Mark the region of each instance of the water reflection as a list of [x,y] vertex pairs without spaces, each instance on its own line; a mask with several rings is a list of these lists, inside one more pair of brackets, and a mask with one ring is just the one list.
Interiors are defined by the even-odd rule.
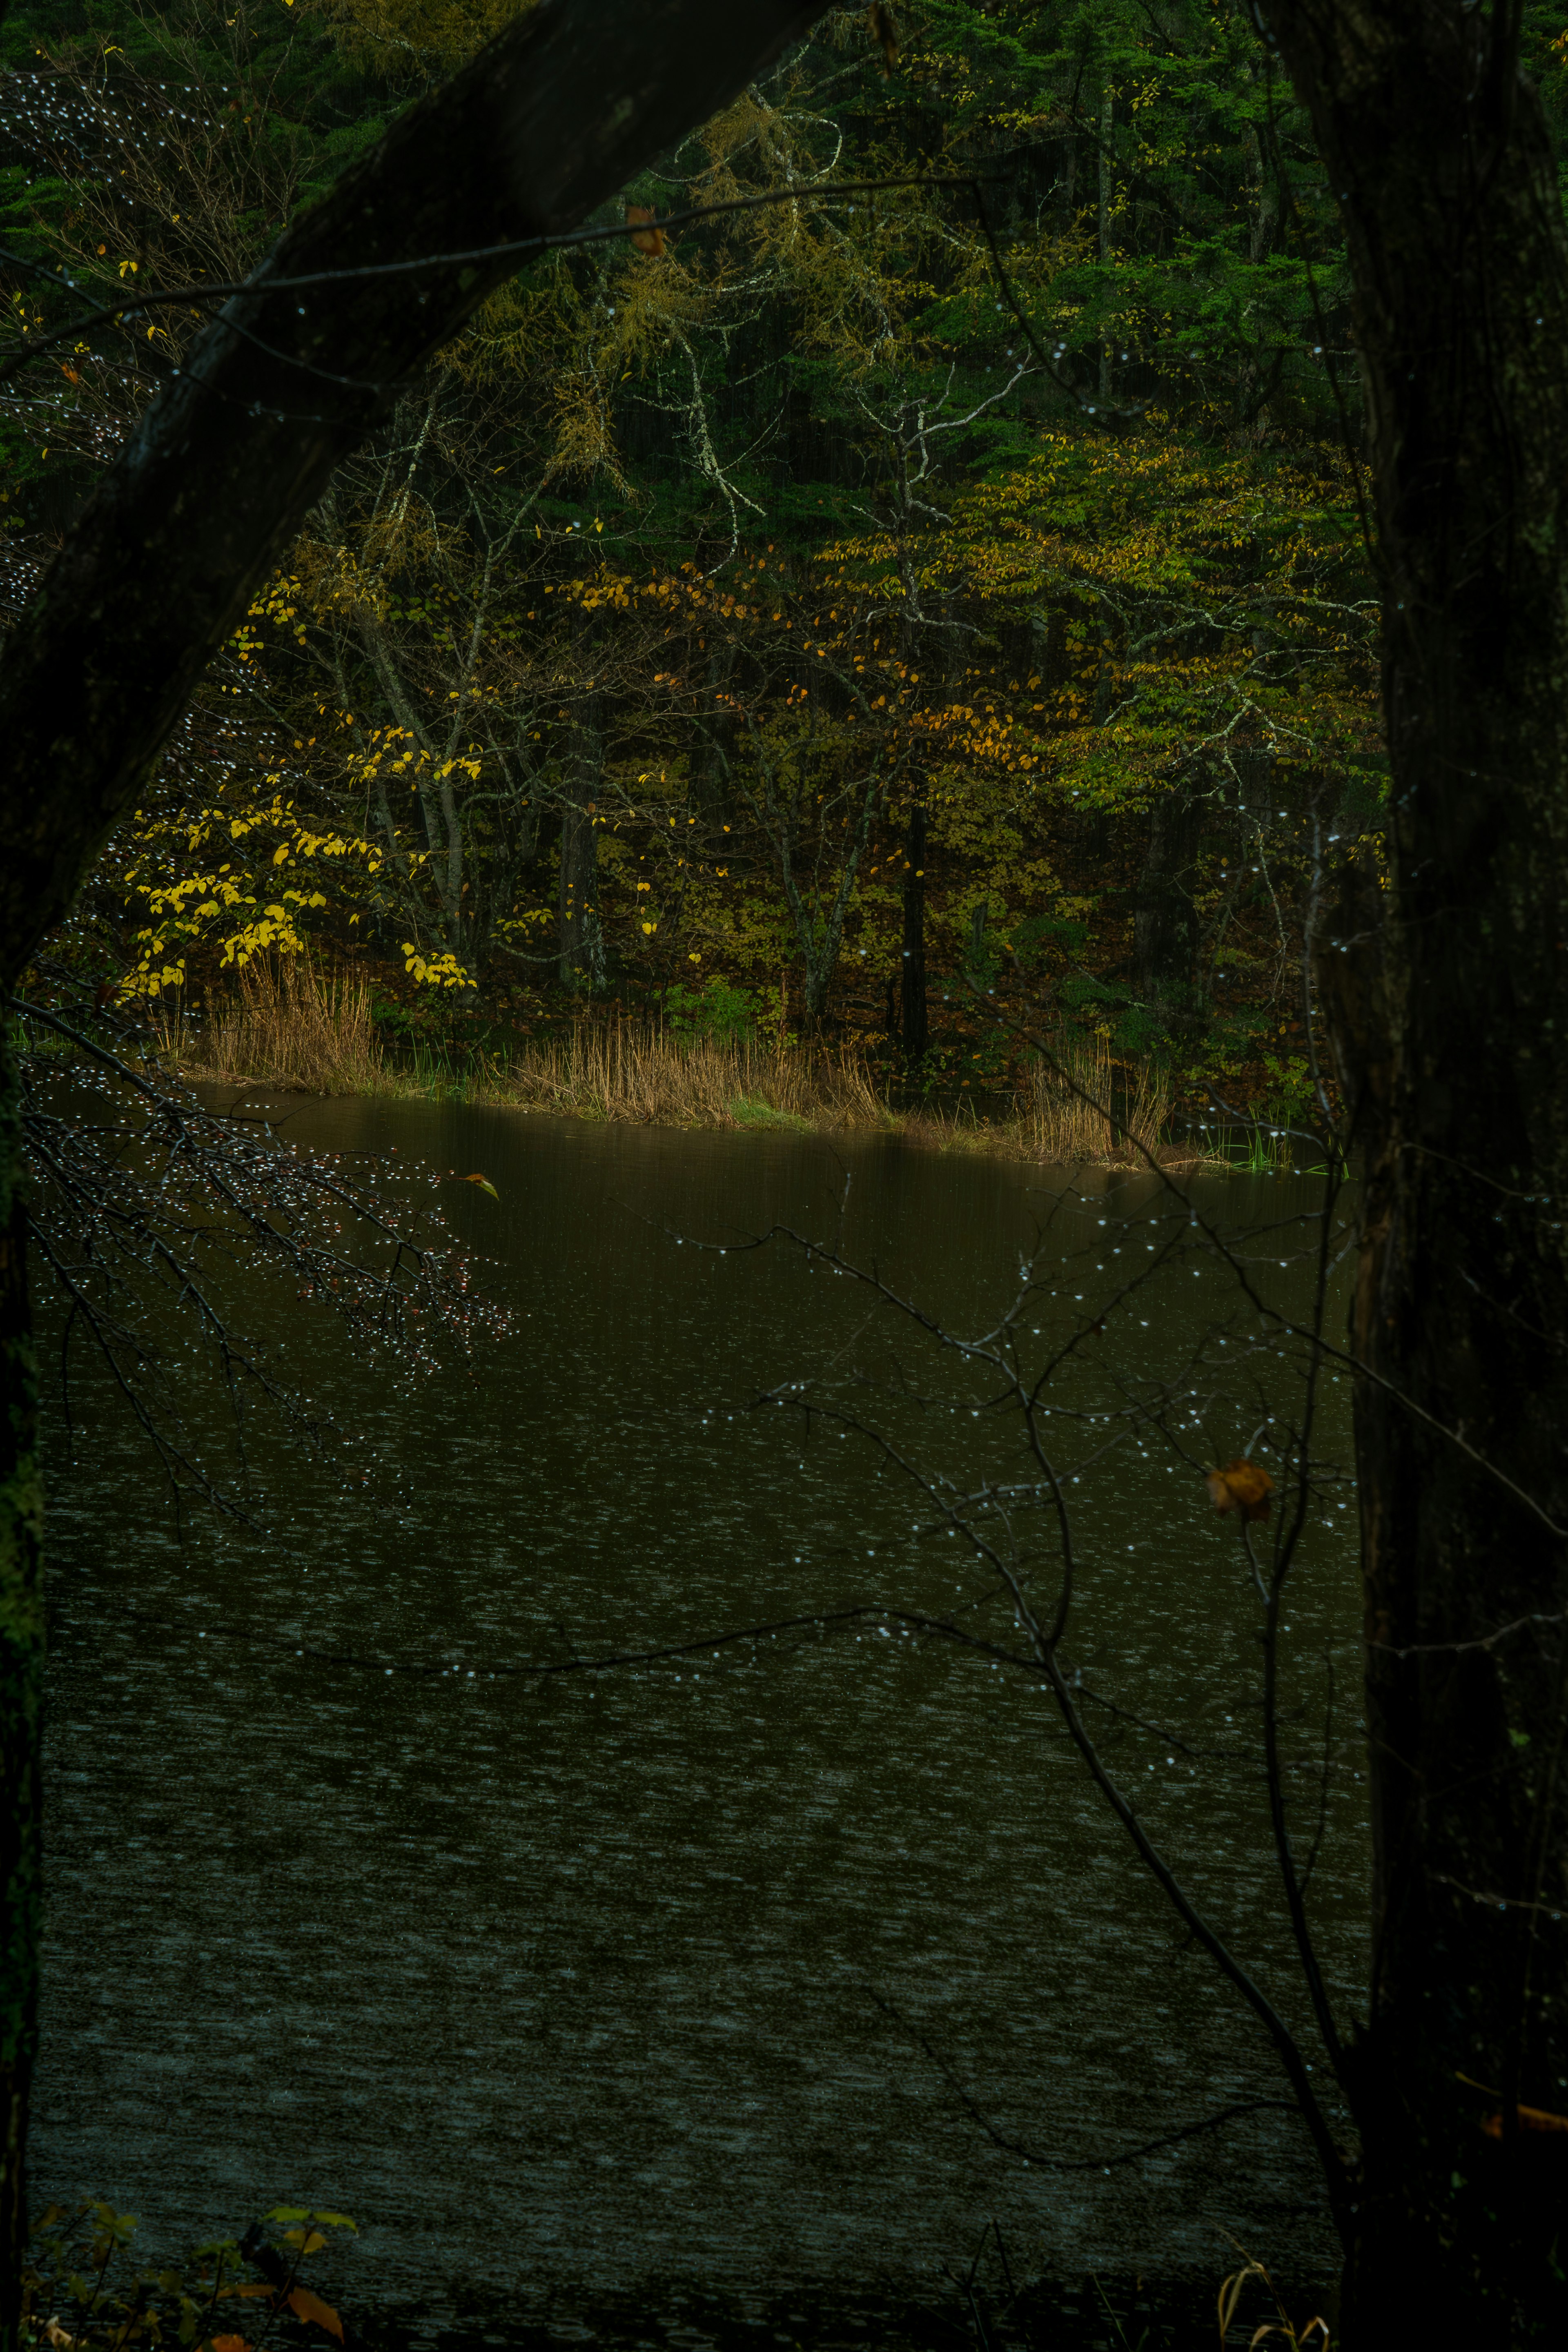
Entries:
[[[518,1321],[500,1356],[405,1402],[338,1365],[310,1308],[266,1303],[290,1360],[338,1401],[377,1483],[361,1502],[280,1486],[269,1540],[175,1528],[105,1402],[88,1459],[58,1484],[52,1524],[51,1925],[36,2175],[43,2194],[106,2193],[159,2239],[225,2234],[280,2199],[342,2207],[367,2221],[350,2297],[504,2313],[503,2333],[555,2306],[619,2298],[669,2324],[695,2280],[716,2306],[782,2289],[925,2299],[995,2216],[1020,2266],[1217,2277],[1234,2233],[1273,2261],[1324,2270],[1331,2257],[1305,2133],[1271,2109],[1107,2172],[1121,2150],[1282,2086],[1264,2042],[1119,1841],[1038,1689],[984,1658],[868,1622],[831,1634],[778,1635],[659,1666],[518,1682],[489,1675],[872,1600],[945,1612],[974,1602],[974,1565],[872,1449],[830,1426],[744,1408],[762,1388],[824,1377],[933,1469],[1007,1477],[1016,1437],[854,1285],[780,1247],[723,1255],[692,1246],[790,1225],[823,1234],[957,1325],[989,1321],[1044,1223],[1051,1270],[1040,1347],[1169,1233],[1148,1181],[1097,1176],[1063,1204],[1037,1171],[808,1139],[637,1131],[437,1107],[321,1104],[294,1114],[301,1140],[398,1150],[492,1178],[500,1203],[454,1185],[451,1217],[487,1251]],[[1081,1566],[1078,1657],[1134,1722],[1100,1711],[1108,1753],[1204,1906],[1300,2021],[1256,1762],[1257,1625],[1235,1537],[1158,1443],[1100,1453],[1110,1423],[1066,1429]],[[1097,1413],[1260,1330],[1213,1261],[1193,1260],[1130,1300],[1058,1390],[1062,1407]],[[1354,1683],[1353,1555],[1343,1489],[1315,1512],[1290,1615],[1292,1750],[1313,1828],[1329,1657]],[[1333,1981],[1350,2005],[1362,1973],[1363,1805],[1343,1708],[1311,1899]],[[1199,1186],[1205,1210],[1282,1235],[1248,1247],[1279,1297],[1305,1297],[1297,1184],[1229,1178]],[[1209,1376],[1193,1448],[1220,1460],[1247,1442],[1262,1360],[1254,1351],[1226,1402]],[[457,1668],[435,1679],[384,1672],[401,1661]],[[350,1651],[374,1667],[333,1665],[299,1649]]]

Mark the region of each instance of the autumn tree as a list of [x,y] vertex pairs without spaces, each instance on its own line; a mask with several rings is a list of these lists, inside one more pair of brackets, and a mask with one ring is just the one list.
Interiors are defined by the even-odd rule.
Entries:
[[[399,118],[377,146],[284,233],[260,275],[199,338],[99,485],[6,646],[0,791],[0,922],[8,993],[46,931],[60,920],[109,832],[125,814],[200,677],[342,462],[384,413],[400,381],[423,367],[516,266],[520,241],[567,232],[695,121],[724,102],[815,13],[809,6],[733,10],[668,0],[585,9],[575,0],[546,0],[448,83]],[[5,1801],[0,1822],[5,1937],[1,2000],[0,2345],[14,2341],[25,2210],[26,2120],[36,2027],[40,1902],[39,1743],[42,1697],[42,1499],[36,1450],[36,1377],[26,1269],[26,1217],[15,1076],[9,1067],[0,1111],[4,1130],[0,1339],[5,1404],[0,1435],[0,1724]]]

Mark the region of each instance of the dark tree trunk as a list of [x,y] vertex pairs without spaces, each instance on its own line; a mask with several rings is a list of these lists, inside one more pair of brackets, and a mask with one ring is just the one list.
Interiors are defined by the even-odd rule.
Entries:
[[690,797],[702,822],[716,830],[732,821],[732,764],[739,723],[738,714],[730,705],[729,698],[737,665],[737,649],[732,646],[715,646],[709,657],[704,710],[695,725],[690,763]]
[[1349,2071],[1365,2156],[1343,2313],[1347,2347],[1449,2342],[1472,2351],[1568,2341],[1568,2136],[1531,2126],[1521,2109],[1568,2111],[1568,1755],[1564,1755],[1568,1518],[1568,258],[1554,160],[1538,100],[1517,77],[1517,13],[1443,0],[1263,0],[1313,123],[1347,230],[1368,406],[1384,604],[1391,887],[1345,909],[1321,961],[1337,1051],[1366,1154],[1361,1253],[1353,1316],[1374,1860],[1371,2017]]
[[917,802],[910,809],[906,839],[907,871],[903,882],[903,942],[900,985],[901,1041],[906,1079],[911,1076],[927,1051],[929,1041],[927,983],[925,955],[925,870],[927,820],[924,804]]
[[1190,888],[1200,827],[1200,812],[1190,788],[1184,782],[1162,796],[1151,810],[1146,854],[1134,902],[1133,976],[1136,992],[1164,1014],[1184,1006],[1190,999],[1199,923]]
[[[395,121],[383,142],[289,228],[246,293],[235,298],[150,408],[73,528],[6,648],[0,676],[0,983],[11,988],[44,934],[59,922],[109,832],[133,803],[197,680],[342,460],[521,257],[484,257],[478,249],[572,228],[750,81],[824,10],[819,0],[541,0],[448,83]],[[15,1178],[15,1084],[0,1072],[0,1739],[5,1757],[0,1887],[0,2352],[14,2344],[28,2077],[32,2060],[37,1955],[37,1738],[42,1634],[37,1586],[41,1508],[31,1461],[33,1381]],[[426,254],[456,256],[428,271],[268,292],[268,280],[394,264]]]
[[593,692],[584,698],[571,730],[563,782],[559,879],[559,919],[560,978],[566,988],[584,992],[603,987],[605,971],[598,904],[596,807],[600,793],[603,751],[600,697]]
[[41,1578],[42,1488],[36,1452],[36,1370],[28,1307],[16,1076],[2,1045],[4,1091],[0,1098],[0,1369],[5,1409],[0,1415],[0,1748],[3,1751],[0,1810],[0,2345],[15,2341],[19,2313],[20,2251],[27,2231],[25,2157],[28,2095],[36,2041],[41,1897],[40,1738],[43,1696],[44,1631]]
[[563,987],[584,992],[602,987],[605,976],[598,904],[596,814],[601,793],[604,759],[604,714],[602,692],[595,673],[599,656],[599,629],[579,604],[574,620],[573,641],[578,698],[567,735],[563,764],[558,922],[559,975]]
[[568,803],[563,807],[562,820],[559,927],[561,983],[576,992],[590,992],[603,986],[606,975],[597,898],[596,856],[597,840],[593,810]]

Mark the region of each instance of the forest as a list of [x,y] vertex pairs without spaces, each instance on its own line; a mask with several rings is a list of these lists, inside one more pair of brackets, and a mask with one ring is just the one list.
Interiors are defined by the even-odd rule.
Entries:
[[1568,1105],[1562,902],[1568,892],[1568,19],[1541,0],[32,0],[1,8],[0,902],[8,1008],[0,1084],[0,2352],[339,2344],[1084,2347],[1220,2343],[1546,2345],[1568,2324]]
[[[1284,1118],[1305,1102],[1302,908],[1324,859],[1376,850],[1381,792],[1375,600],[1359,512],[1359,394],[1338,234],[1302,111],[1245,10],[950,6],[890,16],[881,39],[855,11],[831,12],[787,62],[624,192],[630,210],[706,214],[680,229],[558,251],[499,288],[346,465],[206,673],[140,805],[76,905],[71,949],[187,1014],[209,1013],[253,957],[311,947],[369,977],[384,1034],[483,1049],[616,1005],[669,1025],[848,1045],[901,1088],[948,1094],[1016,1076],[1007,1040],[975,1007],[999,982],[1131,1067],[1152,1057],[1193,1104],[1211,1083]],[[92,299],[245,276],[281,226],[403,106],[496,28],[485,13],[301,5],[9,18],[7,236]],[[53,349],[6,415],[7,603],[19,610],[63,522],[189,345],[202,314],[170,304],[113,338]],[[16,277],[10,299],[24,336],[66,317],[44,281]],[[1531,63],[1563,73],[1543,18]]]

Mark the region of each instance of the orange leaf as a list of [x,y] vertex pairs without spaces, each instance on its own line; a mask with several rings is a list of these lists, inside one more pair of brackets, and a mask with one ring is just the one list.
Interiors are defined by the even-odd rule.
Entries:
[[296,2286],[288,2296],[289,2306],[299,2318],[317,2325],[342,2343],[344,2339],[342,2321],[334,2309],[308,2289]]
[[1266,1470],[1244,1457],[1237,1457],[1221,1470],[1213,1468],[1205,1474],[1208,1495],[1221,1515],[1238,1509],[1247,1524],[1268,1519],[1274,1482]]
[[79,382],[79,375],[78,371],[68,362],[62,362],[62,371],[68,381],[74,384]]
[[234,2334],[216,2335],[211,2339],[211,2352],[250,2352],[250,2347],[243,2336]]
[[656,226],[638,227],[632,225],[654,223],[656,215],[651,208],[628,204],[626,207],[626,222],[634,228],[631,242],[640,252],[657,257],[663,256],[666,250],[666,242],[662,231]]
[[499,1202],[500,1195],[493,1184],[481,1173],[473,1173],[458,1180],[479,1187]]
[[[1519,2127],[1522,2132],[1568,2133],[1568,2116],[1521,2105],[1518,2110]],[[1481,2129],[1495,2139],[1502,2137],[1502,2118],[1500,2114],[1493,2114],[1482,2118]]]

